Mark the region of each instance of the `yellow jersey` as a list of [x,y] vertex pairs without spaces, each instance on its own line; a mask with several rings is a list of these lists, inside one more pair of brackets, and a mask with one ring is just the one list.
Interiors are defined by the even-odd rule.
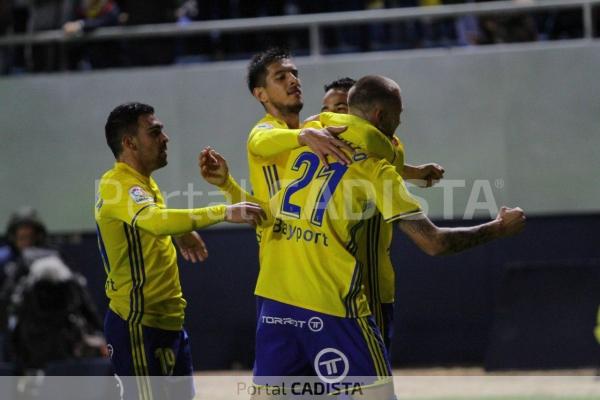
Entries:
[[[390,257],[390,250],[393,233],[393,224],[383,223],[381,215],[377,215],[367,222],[367,227],[368,237],[363,242],[363,244],[374,250],[365,251],[365,262],[367,262],[373,267],[369,268],[369,285],[372,289],[369,293],[369,303],[372,305],[378,302],[383,303],[394,303],[395,297],[395,272]],[[398,137],[394,137],[394,144],[396,152],[396,157],[394,164],[398,173],[402,172],[404,165],[404,146]],[[383,317],[380,315],[375,317],[378,322]]]
[[[345,166],[332,160],[329,166],[322,165],[318,157],[305,146],[290,152],[287,166],[280,171],[282,189],[273,197],[271,207],[274,211],[275,223],[263,232],[261,267],[255,292],[256,295],[304,308],[340,317],[361,317],[371,314],[366,289],[366,265],[362,261],[360,240],[365,236],[367,221],[379,212],[386,224],[421,212],[419,204],[407,191],[403,181],[393,164],[396,160],[396,153],[390,141],[370,123],[352,115],[324,113],[319,118],[323,125],[344,125],[349,128],[340,137],[357,147],[352,164]],[[377,153],[371,152],[371,148],[377,148]]]
[[[390,249],[393,233],[393,224],[383,222],[380,213],[376,212],[366,223],[362,238],[358,238],[359,247],[357,251],[357,256],[366,267],[365,280],[367,297],[372,311],[376,311],[380,314],[375,316],[378,324],[382,321],[381,308],[374,306],[378,303],[394,303],[395,297],[395,272],[390,257]],[[352,141],[356,142],[359,147],[366,148],[382,157],[389,157],[389,147],[386,151],[386,146],[389,146],[387,137],[383,143],[380,137],[384,135],[380,133],[376,135],[370,135],[361,137],[351,137]],[[390,161],[400,175],[404,167],[404,145],[396,135],[392,141],[395,152],[394,158]],[[346,124],[347,118],[345,114],[329,113],[322,113],[319,120],[323,126],[342,126]]]
[[[298,139],[301,129],[289,129],[287,123],[268,113],[262,119],[258,121],[250,132],[247,144],[247,153],[249,168],[249,177],[252,190],[252,195],[262,203],[267,203],[280,189],[280,170],[285,167],[289,153],[293,149],[299,147]],[[262,253],[260,244],[261,242],[262,228],[257,226],[256,235],[259,245],[259,260]]]
[[171,235],[179,235],[224,220],[226,207],[222,205],[198,209],[180,210],[166,209],[163,197],[158,186],[153,178],[144,176],[125,163],[117,162],[112,169],[106,172],[99,181],[95,211],[99,247],[107,277],[105,288],[111,310],[127,321],[165,330],[182,330],[186,302],[183,297],[179,278],[176,252]]
[[286,123],[270,114],[266,114],[262,119],[258,121],[249,134],[247,146],[250,180],[254,196],[259,199],[268,202],[280,188],[280,170],[285,167],[290,150],[299,147],[298,138],[301,129],[289,129]]

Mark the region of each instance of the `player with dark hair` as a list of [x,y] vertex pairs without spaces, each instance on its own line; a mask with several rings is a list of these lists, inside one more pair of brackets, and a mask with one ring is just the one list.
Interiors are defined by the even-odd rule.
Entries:
[[354,84],[355,80],[348,77],[344,77],[336,80],[328,84],[324,85],[325,94],[323,98],[321,112],[326,112],[326,111],[346,114],[348,110],[347,93]]
[[[401,176],[394,165],[397,153],[390,140],[399,123],[402,104],[399,88],[395,82],[383,77],[369,76],[358,81],[349,96],[350,115],[322,113],[319,122],[325,126],[345,125],[349,129],[339,137],[354,146],[353,163],[347,165],[331,160],[326,165],[307,147],[295,149],[290,153],[287,166],[281,170],[282,182],[288,182],[274,197],[271,203],[275,218],[273,226],[264,230],[262,244],[261,267],[255,293],[262,299],[257,329],[255,381],[258,385],[272,384],[270,377],[279,377],[317,374],[325,382],[351,382],[356,378],[363,387],[364,399],[393,399],[388,353],[369,305],[369,286],[364,284],[367,266],[361,261],[370,248],[359,244],[377,230],[377,225],[368,223],[376,218],[383,223],[399,222],[400,227],[426,254],[439,255],[458,252],[494,239],[515,234],[522,229],[524,221],[523,210],[502,208],[496,220],[478,226],[465,228],[438,228],[422,213],[419,205],[406,190]],[[208,173],[210,179],[225,179],[227,169],[225,160],[213,150],[208,150],[203,165],[203,174]],[[275,323],[278,319],[296,321],[296,324]]]
[[[247,143],[247,150],[250,181],[254,197],[261,203],[268,203],[269,199],[280,189],[279,170],[284,167],[290,151],[301,146],[307,146],[313,150],[324,163],[330,154],[344,164],[351,161],[342,149],[352,152],[348,145],[334,137],[345,129],[344,127],[331,127],[316,129],[309,126],[301,128],[299,114],[303,106],[302,90],[297,68],[292,61],[290,53],[286,50],[278,48],[270,48],[253,56],[247,67],[247,79],[248,88],[254,98],[260,102],[266,112],[265,116],[257,122],[250,132]],[[217,180],[232,202],[237,202],[248,198],[232,178],[228,177],[226,181]],[[258,228],[256,234],[260,245],[261,228]]]
[[299,114],[303,107],[303,100],[301,84],[296,66],[292,62],[289,52],[276,48],[271,48],[263,52],[255,55],[248,64],[247,79],[248,87],[251,93],[262,105],[267,113],[251,130],[248,140],[248,152],[250,168],[250,178],[255,194],[259,198],[267,199],[278,186],[278,175],[277,168],[281,167],[280,156],[286,152],[303,145],[307,145],[315,151],[324,161],[327,155],[332,155],[345,164],[350,161],[341,149],[349,150],[346,144],[331,135],[343,131],[343,127],[331,127],[327,129],[316,130],[311,128],[300,129],[300,119]]
[[[179,277],[175,242],[186,260],[194,262],[207,258],[205,244],[194,230],[224,221],[257,225],[264,214],[256,204],[242,203],[230,206],[220,205],[204,208],[175,210],[166,208],[161,191],[151,175],[154,171],[167,165],[167,145],[169,138],[151,106],[139,103],[127,103],[117,107],[110,113],[105,128],[106,140],[116,159],[114,167],[103,175],[99,183],[95,211],[99,248],[107,275],[105,290],[110,301],[105,320],[105,332],[115,372],[120,376],[136,376],[136,385],[125,384],[125,393],[133,399],[137,391],[139,398],[167,398],[190,399],[194,397],[191,353],[187,333],[183,327],[186,302],[183,298]],[[150,376],[188,376],[184,379],[160,380],[168,385],[158,388],[148,380]]]

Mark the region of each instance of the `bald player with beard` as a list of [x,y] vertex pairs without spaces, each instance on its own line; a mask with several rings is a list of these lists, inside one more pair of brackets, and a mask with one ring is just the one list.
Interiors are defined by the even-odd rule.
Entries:
[[[368,237],[362,243],[365,248],[358,254],[363,254],[366,259],[362,261],[368,266],[367,282],[369,303],[377,324],[381,331],[388,353],[391,353],[391,344],[394,330],[393,321],[395,294],[395,272],[391,261],[389,252],[391,245],[393,228],[391,224],[383,223],[378,217],[368,221]],[[404,146],[398,137],[394,134],[392,141],[397,153],[395,165],[398,173],[406,180],[415,182],[420,187],[430,187],[436,182],[443,178],[444,170],[439,164],[432,163],[415,166],[404,164]],[[324,86],[325,94],[322,100],[321,112],[330,112],[342,114],[348,114],[348,92],[356,82],[353,78],[345,77],[336,80]],[[315,116],[308,119],[307,122],[319,118]]]

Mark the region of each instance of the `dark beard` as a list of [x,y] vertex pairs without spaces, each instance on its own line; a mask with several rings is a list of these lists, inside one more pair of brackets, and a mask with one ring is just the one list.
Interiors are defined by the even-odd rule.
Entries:
[[283,115],[298,115],[302,109],[303,108],[303,104],[304,103],[300,102],[299,103],[292,105],[285,105],[277,103],[273,103],[273,106]]

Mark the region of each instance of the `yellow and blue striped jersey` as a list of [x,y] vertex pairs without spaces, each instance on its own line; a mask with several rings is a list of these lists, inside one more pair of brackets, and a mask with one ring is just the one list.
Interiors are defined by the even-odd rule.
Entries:
[[180,330],[183,325],[186,302],[183,297],[179,279],[176,251],[171,236],[185,233],[224,220],[226,207],[223,205],[199,209],[181,210],[166,209],[164,200],[159,188],[153,178],[142,175],[125,163],[117,162],[113,168],[105,173],[99,181],[95,213],[99,246],[107,276],[105,291],[110,300],[109,307],[122,318],[131,322],[167,330]]
[[286,123],[270,114],[266,114],[253,128],[249,134],[247,146],[250,180],[254,196],[264,202],[268,202],[280,188],[280,170],[285,167],[289,153],[293,149],[299,147],[298,140],[300,129],[289,129]]
[[[384,222],[380,213],[376,212],[365,224],[365,228],[362,232],[363,236],[358,239],[357,257],[365,267],[365,288],[369,303],[379,326],[382,320],[381,309],[376,303],[393,303],[395,299],[395,272],[390,257],[390,249],[393,233],[393,224]],[[358,145],[386,158],[386,151],[385,146],[389,146],[387,138],[383,144],[381,134],[366,136]],[[404,166],[404,145],[396,135],[392,143],[395,153],[392,163],[400,175]],[[347,114],[322,113],[319,118],[324,126],[344,126],[347,122]],[[359,142],[360,138],[354,137],[350,139]]]
[[410,196],[394,165],[396,153],[390,141],[372,125],[356,116],[327,113],[322,113],[320,119],[323,125],[345,125],[349,128],[340,137],[358,147],[349,167],[332,160],[327,167],[321,164],[319,158],[306,147],[298,148],[290,152],[287,166],[280,171],[282,188],[271,201],[275,216],[275,224],[263,232],[261,267],[255,293],[260,296],[296,306],[340,317],[362,317],[370,314],[365,284],[366,265],[362,261],[360,240],[365,236],[367,221],[379,212],[385,224],[421,212],[418,202]]
[[[299,147],[298,140],[300,129],[289,129],[286,123],[272,115],[267,113],[262,119],[258,121],[249,134],[247,145],[247,153],[249,168],[249,177],[253,196],[259,199],[261,203],[267,203],[280,189],[280,170],[285,167],[289,153],[293,149]],[[256,236],[259,243],[259,259],[262,252],[260,248],[262,228],[257,227]]]
[[[390,250],[393,233],[393,224],[383,222],[381,215],[379,213],[367,222],[366,231],[367,236],[363,242],[363,244],[368,247],[364,251],[364,262],[368,264],[368,276],[369,302],[372,306],[377,303],[394,303],[395,297],[395,272],[390,257]],[[394,164],[398,173],[401,172],[404,166],[404,146],[398,137],[395,137],[394,144],[396,152],[396,158]],[[382,319],[382,315],[375,315],[378,325]],[[380,309],[376,310],[380,313]]]

